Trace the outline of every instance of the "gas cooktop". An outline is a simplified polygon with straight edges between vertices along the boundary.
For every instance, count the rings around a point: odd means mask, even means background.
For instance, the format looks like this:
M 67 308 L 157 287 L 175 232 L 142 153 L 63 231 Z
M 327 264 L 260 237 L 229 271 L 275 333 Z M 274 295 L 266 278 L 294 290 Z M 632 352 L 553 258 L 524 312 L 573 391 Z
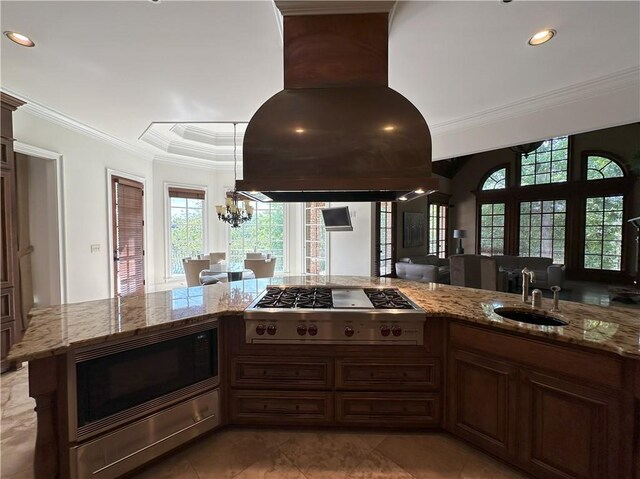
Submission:
M 423 324 L 426 318 L 426 313 L 396 288 L 360 288 L 340 286 L 270 286 L 244 310 L 247 339 L 248 343 L 270 342 L 279 343 L 315 342 L 329 344 L 346 342 L 368 344 L 387 343 L 422 344 Z

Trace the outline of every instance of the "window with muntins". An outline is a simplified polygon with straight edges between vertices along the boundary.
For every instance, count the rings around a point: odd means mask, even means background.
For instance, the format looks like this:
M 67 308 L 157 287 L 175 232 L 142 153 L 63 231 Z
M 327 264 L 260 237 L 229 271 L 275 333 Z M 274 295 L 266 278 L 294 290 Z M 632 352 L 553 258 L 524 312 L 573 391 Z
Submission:
M 479 250 L 481 255 L 500 255 L 504 254 L 504 245 L 505 233 L 504 229 L 505 221 L 505 203 L 491 203 L 480 205 L 480 227 L 479 236 L 480 248 Z
M 441 258 L 447 258 L 447 216 L 448 206 L 440 204 L 429 204 L 429 231 L 428 254 L 435 255 Z
M 566 206 L 566 200 L 562 199 L 546 200 L 523 202 L 520 203 L 519 256 L 547 257 L 552 258 L 554 263 L 564 264 L 565 252 Z
M 584 268 L 589 269 L 620 271 L 621 267 L 624 201 L 624 196 L 592 197 L 586 198 L 585 211 L 585 239 Z
M 491 173 L 482 184 L 481 190 L 485 191 L 489 190 L 504 189 L 506 188 L 507 172 L 506 166 L 505 168 L 501 168 Z
M 254 208 L 254 213 L 251 220 L 247 221 L 237 228 L 230 228 L 230 236 L 228 260 L 229 266 L 233 268 L 243 268 L 246 254 L 256 252 L 268 254 L 277 259 L 275 272 L 282 272 L 284 268 L 284 234 L 285 212 L 283 203 L 255 202 L 250 203 Z
M 170 272 L 172 276 L 184 274 L 182 259 L 189 257 L 195 258 L 199 254 L 203 254 L 205 247 L 205 232 L 206 228 L 205 207 L 205 192 L 201 190 L 169 187 L 168 191 L 170 210 Z
M 541 146 L 527 155 L 522 154 L 520 160 L 521 171 L 520 172 L 520 185 L 525 186 L 554 183 L 566 182 L 568 179 L 568 168 L 569 142 L 567 136 L 563 136 L 543 141 Z
M 325 230 L 321 209 L 329 206 L 329 203 L 323 202 L 308 202 L 304 204 L 304 243 L 305 265 L 305 273 L 310 274 L 327 274 L 327 234 Z
M 393 230 L 394 226 L 393 221 L 393 202 L 380 202 L 378 214 L 378 254 L 376 272 L 378 276 L 387 276 L 393 274 Z
M 609 158 L 601 156 L 591 155 L 587 157 L 587 180 L 598 180 L 612 178 L 623 177 L 624 173 L 620 165 L 615 161 Z

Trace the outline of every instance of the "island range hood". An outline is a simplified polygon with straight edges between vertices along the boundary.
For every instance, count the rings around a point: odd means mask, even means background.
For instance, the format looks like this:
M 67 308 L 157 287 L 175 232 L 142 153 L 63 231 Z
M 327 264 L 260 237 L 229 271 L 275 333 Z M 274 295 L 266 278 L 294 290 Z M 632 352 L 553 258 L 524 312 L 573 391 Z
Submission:
M 388 87 L 388 9 L 393 2 L 356 2 L 387 10 L 362 13 L 310 14 L 300 4 L 316 4 L 313 13 L 325 13 L 316 6 L 323 2 L 275 2 L 284 15 L 284 89 L 272 97 L 257 110 L 246 128 L 243 147 L 243 179 L 237 182 L 237 191 L 261 201 L 293 202 L 316 201 L 384 201 L 409 200 L 437 189 L 437 180 L 431 177 L 431 136 L 425 120 L 415 106 L 399 93 Z

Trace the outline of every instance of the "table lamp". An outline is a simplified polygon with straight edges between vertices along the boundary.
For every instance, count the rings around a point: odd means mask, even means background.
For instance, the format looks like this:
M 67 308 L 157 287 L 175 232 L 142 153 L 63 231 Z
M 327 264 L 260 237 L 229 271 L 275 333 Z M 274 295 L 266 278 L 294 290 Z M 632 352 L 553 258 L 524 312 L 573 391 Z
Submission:
M 461 230 L 455 229 L 453 232 L 453 238 L 458 239 L 458 246 L 456 249 L 456 254 L 464 254 L 464 251 L 462 243 L 462 239 L 466 237 L 466 232 L 465 230 Z

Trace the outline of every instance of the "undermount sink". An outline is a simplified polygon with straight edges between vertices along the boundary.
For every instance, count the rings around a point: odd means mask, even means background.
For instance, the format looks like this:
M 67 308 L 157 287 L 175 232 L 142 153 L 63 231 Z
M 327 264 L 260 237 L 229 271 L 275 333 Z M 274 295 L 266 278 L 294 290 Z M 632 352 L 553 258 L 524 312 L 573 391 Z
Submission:
M 545 314 L 533 311 L 527 311 L 519 309 L 500 307 L 502 308 L 495 308 L 494 311 L 498 315 L 508 319 L 530 324 L 549 326 L 565 326 L 569 323 Z

